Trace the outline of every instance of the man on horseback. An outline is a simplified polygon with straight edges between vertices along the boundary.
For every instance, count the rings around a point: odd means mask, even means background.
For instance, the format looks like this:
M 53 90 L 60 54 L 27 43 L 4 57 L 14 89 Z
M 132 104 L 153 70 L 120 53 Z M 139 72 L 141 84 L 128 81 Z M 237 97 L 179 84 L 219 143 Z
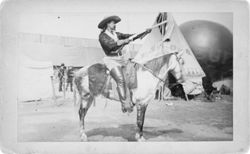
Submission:
M 124 45 L 128 44 L 131 40 L 128 38 L 133 35 L 131 34 L 124 34 L 117 32 L 116 31 L 116 23 L 120 22 L 121 21 L 120 17 L 116 16 L 112 16 L 105 18 L 98 24 L 98 28 L 102 30 L 99 36 L 99 41 L 106 55 L 103 60 L 105 64 L 110 71 L 110 74 L 117 84 L 117 90 L 122 106 L 122 111 L 126 113 L 126 110 L 131 110 L 132 106 L 127 104 L 127 102 L 131 102 L 131 98 L 127 98 L 127 89 L 125 80 L 124 75 L 122 69 L 125 64 L 126 66 L 126 61 L 124 57 L 121 52 Z

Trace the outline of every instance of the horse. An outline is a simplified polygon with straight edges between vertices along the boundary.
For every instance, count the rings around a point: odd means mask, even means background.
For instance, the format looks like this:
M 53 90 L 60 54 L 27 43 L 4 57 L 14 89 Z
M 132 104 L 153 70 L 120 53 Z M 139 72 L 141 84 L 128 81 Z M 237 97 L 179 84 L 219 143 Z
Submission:
M 148 105 L 154 98 L 156 89 L 158 85 L 162 82 L 166 81 L 169 71 L 180 83 L 182 79 L 181 64 L 179 64 L 177 54 L 166 54 L 166 55 L 156 58 L 150 61 L 143 65 L 139 65 L 136 71 L 137 79 L 137 86 L 135 89 L 131 89 L 132 97 L 132 101 L 136 107 L 137 111 L 137 128 L 135 134 L 135 139 L 138 141 L 146 141 L 143 135 L 143 128 L 146 110 Z M 85 132 L 85 117 L 89 108 L 90 108 L 92 103 L 95 102 L 95 98 L 96 96 L 92 94 L 92 92 L 89 87 L 89 81 L 88 68 L 92 66 L 86 66 L 75 73 L 74 82 L 76 91 L 78 94 L 79 98 L 78 102 L 79 108 L 78 112 L 80 121 L 80 133 L 81 141 L 87 141 L 87 136 Z

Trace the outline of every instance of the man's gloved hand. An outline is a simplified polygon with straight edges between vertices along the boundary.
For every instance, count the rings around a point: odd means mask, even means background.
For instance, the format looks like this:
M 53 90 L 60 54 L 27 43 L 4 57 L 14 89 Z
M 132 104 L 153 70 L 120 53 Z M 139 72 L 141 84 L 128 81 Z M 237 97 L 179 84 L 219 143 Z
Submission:
M 153 30 L 149 28 L 147 30 L 146 28 L 146 33 L 149 33 Z
M 126 44 L 132 41 L 132 39 L 128 39 L 130 38 L 124 40 L 124 44 Z
M 144 32 L 140 34 L 140 39 L 142 39 L 153 30 L 149 28 L 148 29 L 147 28 L 145 32 L 144 30 Z

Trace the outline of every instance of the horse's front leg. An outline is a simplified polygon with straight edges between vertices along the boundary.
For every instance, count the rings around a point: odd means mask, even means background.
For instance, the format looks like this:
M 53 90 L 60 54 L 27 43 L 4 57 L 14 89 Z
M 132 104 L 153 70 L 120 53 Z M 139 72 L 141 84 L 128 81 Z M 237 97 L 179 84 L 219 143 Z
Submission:
M 94 97 L 90 96 L 83 102 L 82 100 L 81 102 L 79 110 L 80 126 L 80 133 L 81 141 L 87 141 L 87 136 L 85 132 L 85 117 L 87 113 L 87 112 L 91 105 L 94 99 Z
M 143 126 L 145 117 L 145 113 L 147 108 L 147 105 L 143 105 L 139 104 L 137 106 L 137 131 L 135 137 L 137 141 L 145 141 L 145 138 L 143 136 Z

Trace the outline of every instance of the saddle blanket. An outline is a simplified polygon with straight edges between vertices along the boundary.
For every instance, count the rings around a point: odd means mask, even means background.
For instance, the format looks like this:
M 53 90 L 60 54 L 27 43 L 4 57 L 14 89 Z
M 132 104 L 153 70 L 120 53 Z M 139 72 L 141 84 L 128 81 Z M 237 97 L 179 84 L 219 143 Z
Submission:
M 108 80 L 109 73 L 108 69 L 104 64 L 98 63 L 93 65 L 88 68 L 89 82 L 89 88 L 93 95 L 104 94 L 104 96 L 106 92 L 112 89 L 112 80 Z M 123 72 L 125 79 L 126 84 L 128 89 L 133 89 L 137 88 L 137 81 L 136 68 L 136 64 L 131 62 L 127 62 L 129 63 L 123 68 Z

